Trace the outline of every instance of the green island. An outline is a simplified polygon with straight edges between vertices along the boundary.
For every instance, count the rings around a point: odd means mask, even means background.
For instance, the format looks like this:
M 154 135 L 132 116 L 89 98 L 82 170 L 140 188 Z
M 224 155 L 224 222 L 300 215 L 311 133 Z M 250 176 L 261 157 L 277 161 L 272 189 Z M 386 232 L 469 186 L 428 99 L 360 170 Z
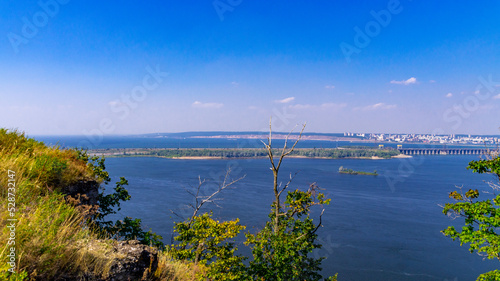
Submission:
M 111 157 L 157 157 L 179 159 L 222 159 L 245 158 L 263 158 L 267 157 L 267 151 L 263 148 L 126 148 L 124 149 L 97 149 L 88 151 L 90 154 Z M 289 155 L 290 157 L 305 158 L 313 158 L 336 159 L 348 158 L 375 159 L 389 159 L 400 154 L 397 150 L 391 149 L 382 149 L 366 147 L 341 147 L 339 148 L 297 148 Z M 280 149 L 272 149 L 275 154 L 279 153 Z
M 378 174 L 376 170 L 373 172 L 355 171 L 351 169 L 347 169 L 342 166 L 339 169 L 339 173 L 343 174 L 358 175 L 367 175 L 378 176 Z

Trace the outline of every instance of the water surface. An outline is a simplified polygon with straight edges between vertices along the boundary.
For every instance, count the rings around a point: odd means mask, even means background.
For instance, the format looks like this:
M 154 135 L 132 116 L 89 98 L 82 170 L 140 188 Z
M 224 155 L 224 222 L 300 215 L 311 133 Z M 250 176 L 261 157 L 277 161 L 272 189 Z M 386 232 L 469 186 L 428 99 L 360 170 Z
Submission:
M 314 255 L 327 257 L 323 264 L 325 276 L 338 272 L 341 280 L 455 280 L 474 280 L 481 273 L 498 268 L 498 261 L 483 261 L 479 255 L 469 253 L 466 247 L 460 247 L 459 243 L 444 236 L 439 232 L 455 222 L 443 214 L 438 204 L 449 202 L 448 193 L 458 185 L 488 190 L 487 185 L 481 181 L 493 179 L 486 176 L 474 174 L 464 168 L 470 160 L 475 160 L 478 156 L 422 156 L 411 159 L 369 160 L 285 159 L 280 175 L 282 181 L 287 182 L 290 173 L 298 172 L 291 187 L 305 189 L 313 182 L 317 183 L 332 200 L 332 204 L 327 206 L 319 236 L 324 247 Z M 217 218 L 224 220 L 240 218 L 242 224 L 247 225 L 247 231 L 254 232 L 262 227 L 267 219 L 273 197 L 272 188 L 272 175 L 268 159 L 214 160 L 178 160 L 154 158 L 112 158 L 106 160 L 108 170 L 113 177 L 125 176 L 130 182 L 128 189 L 133 199 L 123 204 L 119 217 L 130 216 L 143 219 L 144 224 L 163 236 L 165 241 L 169 243 L 172 233 L 173 220 L 180 220 L 169 211 L 172 210 L 181 216 L 189 216 L 189 211 L 184 207 L 193 200 L 184 189 L 198 186 L 198 175 L 208 180 L 206 194 L 213 192 L 228 166 L 232 168 L 233 179 L 246 175 L 234 188 L 223 192 L 218 203 L 221 207 L 210 206 Z M 380 176 L 368 176 L 339 174 L 337 169 L 341 166 L 356 170 L 370 171 L 377 170 Z M 243 236 L 238 241 L 243 254 L 250 252 L 241 242 Z M 313 217 L 319 216 L 319 210 L 314 210 Z

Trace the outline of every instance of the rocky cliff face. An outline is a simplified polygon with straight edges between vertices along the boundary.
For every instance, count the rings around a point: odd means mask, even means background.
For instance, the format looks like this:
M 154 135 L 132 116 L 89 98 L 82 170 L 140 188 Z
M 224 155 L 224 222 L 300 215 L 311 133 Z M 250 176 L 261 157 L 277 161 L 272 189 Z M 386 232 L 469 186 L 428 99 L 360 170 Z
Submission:
M 109 275 L 105 280 L 115 281 L 144 280 L 152 275 L 156 271 L 158 264 L 158 259 L 157 252 L 150 247 L 141 244 L 136 240 L 132 240 L 128 241 L 118 241 L 114 246 L 114 251 L 116 251 L 117 255 L 123 255 L 125 258 L 115 260 L 110 270 Z
M 95 269 L 90 268 L 88 272 L 82 273 L 66 274 L 57 280 L 115 281 L 144 280 L 150 280 L 158 266 L 158 257 L 157 250 L 148 246 L 141 244 L 138 240 L 118 241 L 113 241 L 106 243 L 102 240 L 95 240 L 87 243 L 78 245 L 85 254 L 91 256 L 101 256 L 104 252 L 109 263 L 106 272 L 92 273 Z M 74 204 L 82 213 L 89 217 L 96 213 L 99 207 L 98 203 L 99 187 L 99 183 L 95 181 L 81 181 L 73 185 L 67 187 L 62 191 L 66 194 L 66 200 L 70 203 Z
M 79 243 L 78 247 L 85 247 L 78 251 L 85 253 L 86 257 L 106 255 L 106 269 L 102 270 L 101 266 L 92 261 L 92 258 L 88 259 L 89 267 L 86 272 L 75 272 L 62 274 L 55 280 L 60 281 L 126 281 L 149 280 L 154 280 L 153 276 L 158 266 L 158 256 L 156 250 L 148 246 L 141 244 L 138 240 L 120 241 L 115 241 L 111 242 L 103 240 L 94 240 L 85 244 Z
M 66 200 L 70 203 L 75 205 L 79 211 L 83 213 L 85 216 L 90 217 L 96 213 L 99 207 L 98 203 L 99 187 L 99 183 L 95 181 L 80 181 L 75 184 L 68 186 L 63 189 L 63 193 L 66 194 Z

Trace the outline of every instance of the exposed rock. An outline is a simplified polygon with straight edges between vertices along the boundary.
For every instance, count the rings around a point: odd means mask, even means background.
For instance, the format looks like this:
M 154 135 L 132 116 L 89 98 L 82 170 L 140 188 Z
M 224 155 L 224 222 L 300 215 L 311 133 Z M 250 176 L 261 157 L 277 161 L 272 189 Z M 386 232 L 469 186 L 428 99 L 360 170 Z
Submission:
M 57 279 L 59 280 L 104 281 L 124 281 L 147 280 L 153 275 L 158 266 L 158 257 L 157 250 L 148 246 L 141 244 L 138 240 L 118 241 L 106 242 L 102 240 L 95 240 L 76 246 L 79 247 L 90 256 L 100 256 L 105 255 L 105 259 L 110 262 L 104 272 L 94 273 L 90 272 L 71 274 L 65 274 Z M 87 216 L 92 216 L 98 209 L 99 183 L 95 181 L 81 181 L 73 185 L 65 187 L 62 192 L 66 194 L 66 200 L 70 203 L 75 205 L 81 212 Z
M 128 241 L 122 241 L 116 242 L 113 249 L 117 254 L 119 256 L 124 255 L 125 257 L 121 259 L 116 259 L 114 263 L 113 263 L 109 272 L 109 276 L 104 280 L 115 281 L 144 280 L 154 273 L 156 271 L 158 264 L 158 256 L 156 250 L 148 246 L 141 244 L 136 240 L 130 240 Z
M 98 203 L 99 187 L 99 183 L 95 181 L 80 181 L 75 184 L 68 186 L 63 189 L 63 193 L 66 194 L 66 199 L 69 203 L 73 204 L 84 214 L 89 217 L 95 214 L 99 208 Z
M 148 246 L 141 244 L 138 240 L 121 241 L 99 240 L 92 240 L 84 243 L 81 240 L 76 246 L 82 248 L 79 250 L 87 259 L 80 262 L 88 263 L 89 267 L 85 272 L 62 273 L 54 280 L 61 281 L 128 281 L 151 280 L 158 266 L 158 255 L 157 250 Z M 104 268 L 101 265 L 106 264 Z M 36 279 L 39 280 L 47 280 L 45 279 Z

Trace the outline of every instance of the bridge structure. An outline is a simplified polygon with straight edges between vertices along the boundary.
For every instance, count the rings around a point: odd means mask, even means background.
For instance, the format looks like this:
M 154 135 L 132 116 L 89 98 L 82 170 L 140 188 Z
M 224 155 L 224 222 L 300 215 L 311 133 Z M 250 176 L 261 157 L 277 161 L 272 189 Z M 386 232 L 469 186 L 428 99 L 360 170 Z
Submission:
M 402 154 L 407 155 L 478 155 L 487 154 L 489 150 L 488 149 L 474 148 L 400 148 L 396 149 Z

